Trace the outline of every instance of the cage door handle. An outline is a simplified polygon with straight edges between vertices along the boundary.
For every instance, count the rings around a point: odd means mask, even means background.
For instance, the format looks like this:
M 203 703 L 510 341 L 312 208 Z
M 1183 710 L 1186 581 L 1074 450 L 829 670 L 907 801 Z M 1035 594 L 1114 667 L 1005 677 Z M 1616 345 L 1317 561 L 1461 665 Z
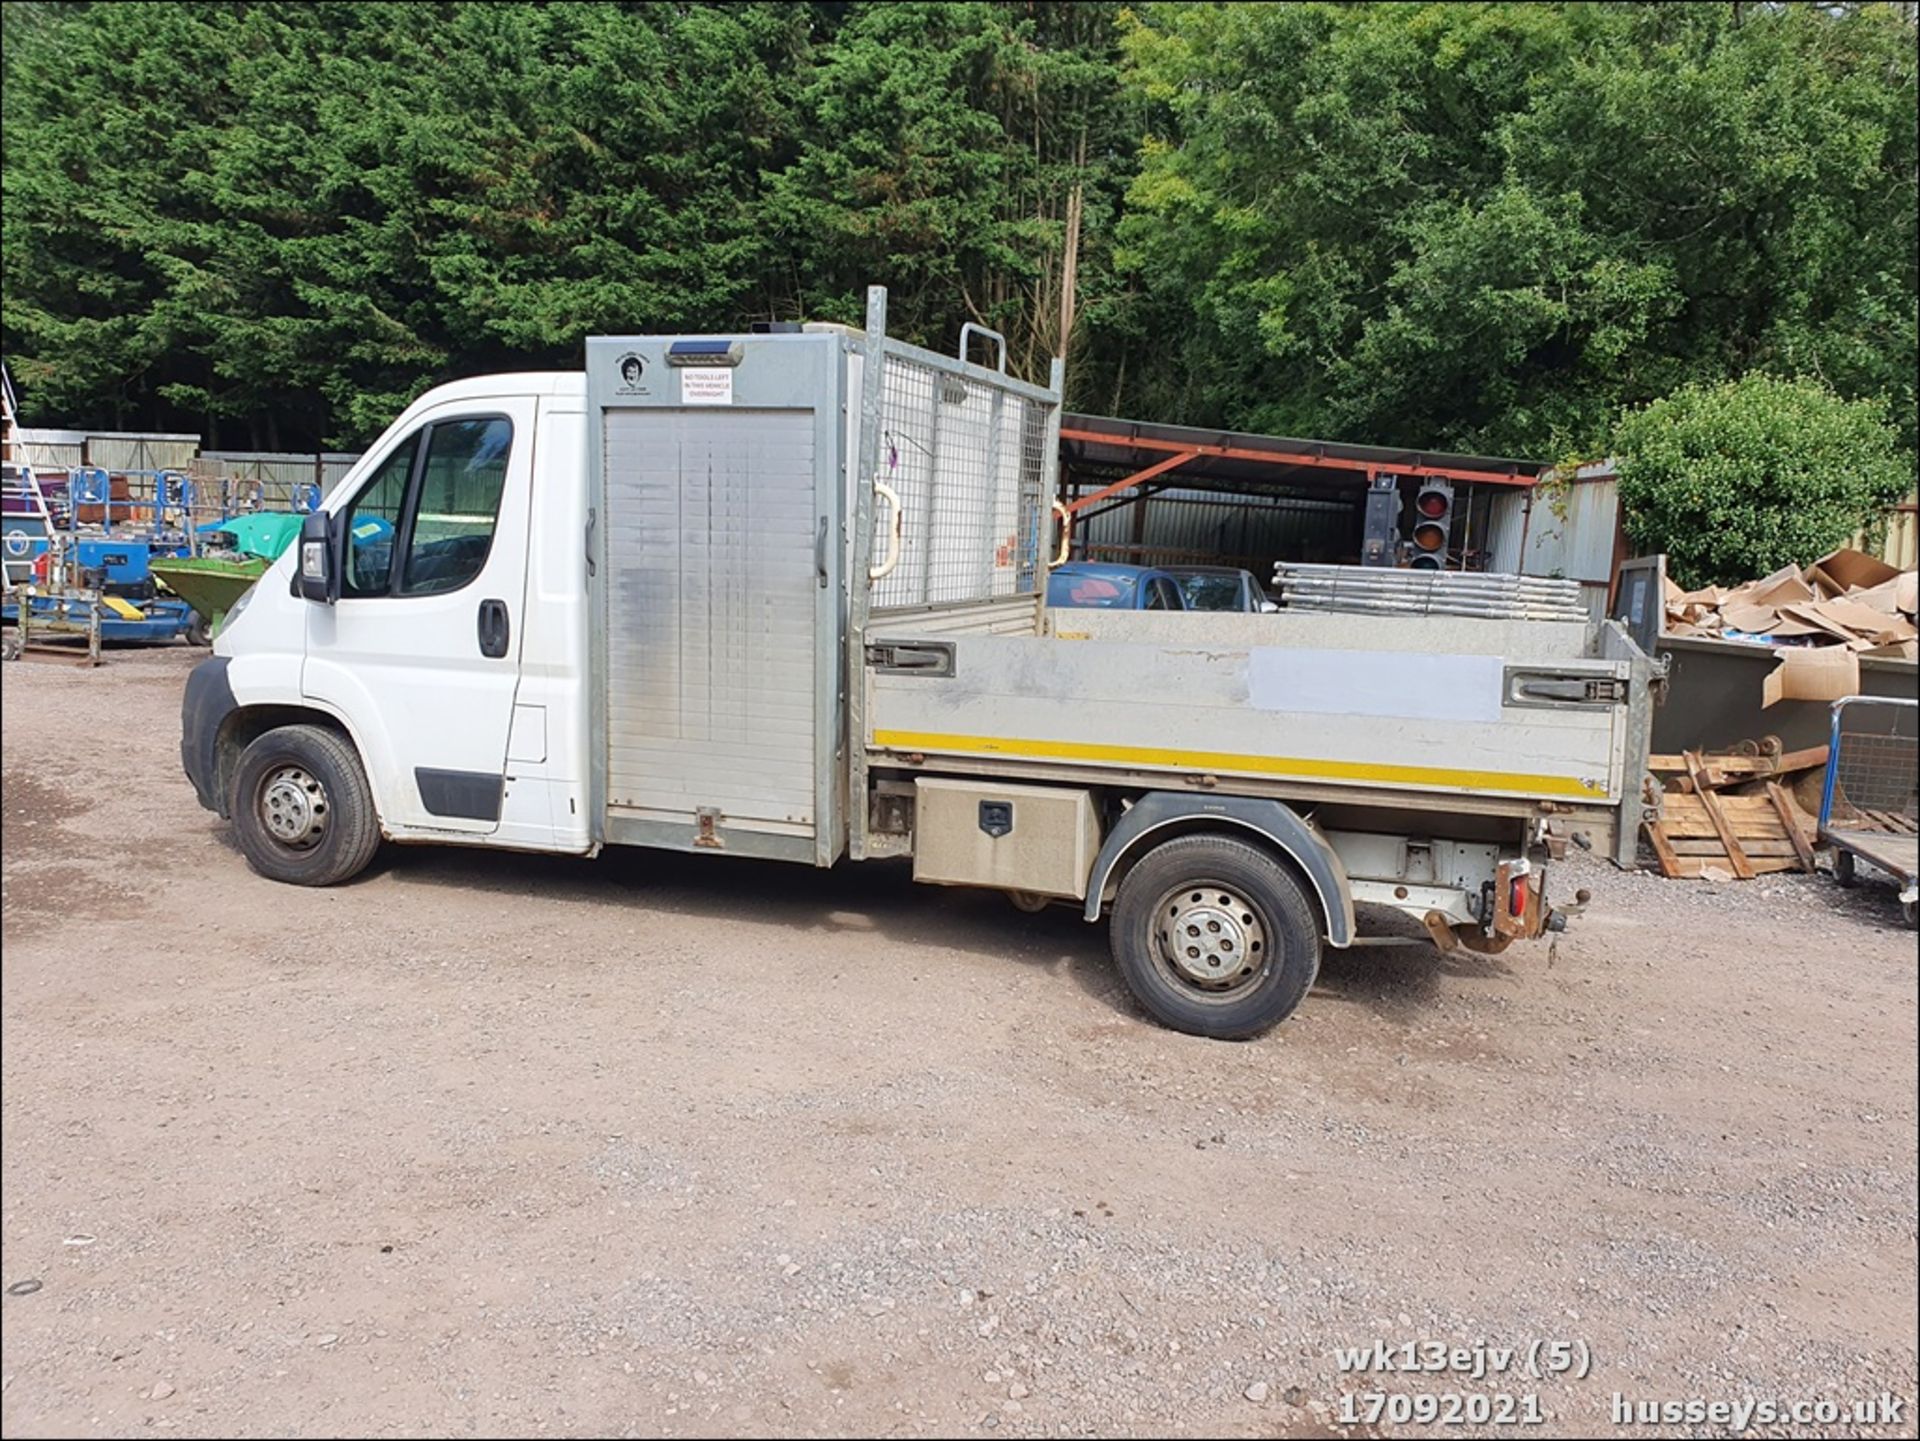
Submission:
M 891 516 L 888 532 L 888 546 L 885 557 L 880 565 L 871 567 L 869 571 L 870 581 L 879 581 L 892 573 L 900 560 L 904 528 L 904 513 L 900 497 L 890 486 L 876 478 L 874 484 L 875 492 L 888 501 L 891 507 Z
M 1004 336 L 999 332 L 973 322 L 968 322 L 962 325 L 959 342 L 959 358 L 964 362 L 970 362 L 970 347 L 972 336 L 983 336 L 992 340 L 997 348 L 997 370 L 1004 375 L 1006 369 L 1006 342 Z

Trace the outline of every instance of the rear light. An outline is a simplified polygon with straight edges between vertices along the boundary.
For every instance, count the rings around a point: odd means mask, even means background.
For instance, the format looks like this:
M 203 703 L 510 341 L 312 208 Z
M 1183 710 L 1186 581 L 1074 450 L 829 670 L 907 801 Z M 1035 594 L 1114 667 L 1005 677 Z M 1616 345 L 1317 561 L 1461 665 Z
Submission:
M 1522 918 L 1526 915 L 1530 899 L 1529 878 L 1524 875 L 1513 877 L 1510 888 L 1509 913 L 1516 918 Z

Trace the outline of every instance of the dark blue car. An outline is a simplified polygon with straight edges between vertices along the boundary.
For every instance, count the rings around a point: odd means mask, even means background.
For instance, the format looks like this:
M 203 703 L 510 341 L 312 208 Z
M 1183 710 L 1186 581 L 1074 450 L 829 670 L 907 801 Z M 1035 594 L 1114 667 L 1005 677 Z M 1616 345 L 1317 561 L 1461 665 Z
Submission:
M 1074 562 L 1054 567 L 1049 574 L 1047 605 L 1059 608 L 1094 608 L 1185 611 L 1189 608 L 1179 582 L 1167 571 L 1137 565 Z

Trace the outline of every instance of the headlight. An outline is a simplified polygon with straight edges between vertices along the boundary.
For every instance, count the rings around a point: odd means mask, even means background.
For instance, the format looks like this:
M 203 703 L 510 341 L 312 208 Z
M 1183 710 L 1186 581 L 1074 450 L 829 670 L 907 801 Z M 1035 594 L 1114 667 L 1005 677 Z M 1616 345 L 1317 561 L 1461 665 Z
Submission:
M 234 622 L 249 605 L 258 588 L 257 579 L 227 611 L 222 627 L 223 631 Z

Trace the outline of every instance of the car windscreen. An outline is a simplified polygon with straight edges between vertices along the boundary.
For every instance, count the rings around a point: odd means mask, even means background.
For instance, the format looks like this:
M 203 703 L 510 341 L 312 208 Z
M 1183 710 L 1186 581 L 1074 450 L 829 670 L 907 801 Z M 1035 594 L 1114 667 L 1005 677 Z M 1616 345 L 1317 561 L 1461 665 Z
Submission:
M 1132 608 L 1136 580 L 1130 576 L 1114 576 L 1060 573 L 1049 576 L 1048 605 L 1056 607 L 1089 608 Z
M 1194 574 L 1180 577 L 1180 583 L 1185 594 L 1189 609 L 1205 611 L 1239 611 L 1243 605 L 1240 578 L 1235 575 Z

